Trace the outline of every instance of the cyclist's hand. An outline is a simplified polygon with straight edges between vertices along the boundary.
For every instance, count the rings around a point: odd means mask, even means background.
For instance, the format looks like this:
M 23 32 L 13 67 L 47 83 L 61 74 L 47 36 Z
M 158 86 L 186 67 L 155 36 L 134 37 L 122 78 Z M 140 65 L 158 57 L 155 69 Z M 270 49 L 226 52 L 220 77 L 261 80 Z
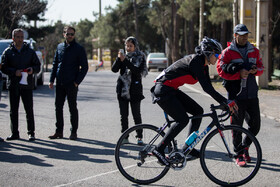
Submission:
M 238 107 L 234 100 L 228 100 L 227 104 L 231 113 L 236 113 L 234 112 L 238 111 Z

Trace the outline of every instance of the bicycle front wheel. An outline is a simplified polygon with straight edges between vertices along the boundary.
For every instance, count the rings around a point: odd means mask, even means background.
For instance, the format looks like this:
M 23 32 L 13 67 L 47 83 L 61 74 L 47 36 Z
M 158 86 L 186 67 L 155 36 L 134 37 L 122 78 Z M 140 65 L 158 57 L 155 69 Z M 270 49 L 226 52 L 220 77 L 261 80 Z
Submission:
M 149 184 L 157 181 L 161 179 L 168 171 L 170 167 L 162 166 L 157 162 L 157 158 L 151 154 L 151 150 L 162 140 L 164 133 L 158 134 L 158 129 L 159 128 L 151 125 L 141 124 L 143 125 L 137 125 L 130 128 L 125 131 L 118 141 L 115 150 L 115 160 L 118 168 L 122 175 L 129 180 L 136 183 L 141 184 Z M 142 136 L 143 145 L 137 145 L 137 138 Z M 152 139 L 156 140 L 151 144 Z M 128 139 L 128 143 L 126 140 L 124 141 L 124 139 Z M 154 138 L 158 135 L 158 138 Z M 170 146 L 167 147 L 170 148 Z
M 230 125 L 231 126 L 226 126 L 220 131 L 217 129 L 211 132 L 206 138 L 201 147 L 201 153 L 200 162 L 204 172 L 208 177 L 210 179 L 217 184 L 224 186 L 237 186 L 242 185 L 246 183 L 252 179 L 257 173 L 260 167 L 262 158 L 262 153 L 260 145 L 258 141 L 252 133 L 247 130 L 243 128 L 238 126 Z M 250 161 L 249 158 L 245 166 L 241 167 L 236 164 L 236 159 L 238 155 L 244 155 L 248 147 L 249 149 Z

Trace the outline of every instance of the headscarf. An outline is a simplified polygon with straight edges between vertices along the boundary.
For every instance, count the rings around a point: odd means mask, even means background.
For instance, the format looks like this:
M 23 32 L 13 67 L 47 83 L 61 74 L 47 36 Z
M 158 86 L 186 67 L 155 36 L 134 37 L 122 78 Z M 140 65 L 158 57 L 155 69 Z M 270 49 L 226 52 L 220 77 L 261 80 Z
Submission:
M 129 42 L 133 43 L 135 47 L 135 51 L 131 52 L 127 52 L 126 50 L 126 55 L 129 59 L 133 57 L 134 56 L 140 56 L 143 58 L 141 59 L 146 59 L 146 57 L 144 53 L 140 51 L 139 46 L 139 44 L 136 38 L 132 36 L 128 37 L 125 41 L 125 43 Z M 144 67 L 142 72 L 141 73 L 141 74 L 144 78 L 148 73 L 148 69 L 146 63 L 144 63 Z M 142 61 L 138 61 L 134 62 L 134 64 L 137 68 L 138 67 L 141 65 Z
M 145 60 L 146 58 L 144 53 L 139 50 L 139 46 L 138 42 L 136 38 L 132 36 L 129 36 L 125 41 L 125 43 L 130 42 L 135 46 L 135 50 L 132 52 L 127 52 L 126 50 L 126 57 L 134 66 L 139 67 L 140 67 L 141 63 L 144 63 L 144 67 L 142 73 L 141 71 L 141 76 L 144 77 L 148 74 L 148 71 L 147 66 Z M 128 67 L 123 75 L 120 75 L 120 79 L 123 83 L 122 92 L 121 90 L 121 95 L 123 98 L 130 99 L 130 94 L 129 89 L 130 91 L 131 77 L 131 73 Z M 136 57 L 134 61 L 132 61 L 132 57 Z

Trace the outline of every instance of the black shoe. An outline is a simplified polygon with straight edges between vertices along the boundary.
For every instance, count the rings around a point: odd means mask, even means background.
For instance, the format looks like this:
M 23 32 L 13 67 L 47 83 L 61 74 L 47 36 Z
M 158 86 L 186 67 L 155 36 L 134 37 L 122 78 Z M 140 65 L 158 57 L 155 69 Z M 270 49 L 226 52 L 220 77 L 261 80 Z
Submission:
M 196 158 L 199 158 L 200 156 L 200 152 L 198 150 L 194 149 L 188 154 Z
M 71 140 L 76 140 L 77 138 L 77 133 L 71 133 L 70 137 L 68 138 Z
M 4 139 L 0 137 L 0 142 L 4 142 Z
M 29 135 L 29 141 L 35 141 L 35 136 L 33 135 Z
M 11 135 L 5 139 L 9 141 L 12 140 L 16 140 L 20 139 L 19 135 Z
M 47 137 L 50 139 L 59 139 L 63 138 L 63 134 L 61 133 L 55 133 L 54 135 Z
M 155 149 L 152 151 L 153 155 L 157 157 L 158 161 L 161 165 L 169 166 L 170 164 L 166 157 L 165 156 L 165 155 L 159 152 Z

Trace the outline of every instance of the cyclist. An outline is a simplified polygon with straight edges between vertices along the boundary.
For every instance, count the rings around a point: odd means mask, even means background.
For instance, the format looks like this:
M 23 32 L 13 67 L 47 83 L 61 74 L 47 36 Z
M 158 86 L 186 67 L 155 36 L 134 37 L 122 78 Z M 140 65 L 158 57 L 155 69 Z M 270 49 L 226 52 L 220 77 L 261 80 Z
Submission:
M 195 49 L 196 54 L 189 55 L 175 62 L 162 72 L 155 80 L 155 86 L 151 90 L 154 103 L 157 103 L 167 114 L 173 118 L 176 122 L 167 132 L 159 144 L 152 152 L 158 159 L 162 165 L 169 165 L 168 159 L 165 157 L 164 150 L 167 145 L 178 135 L 189 122 L 189 117 L 187 113 L 194 115 L 200 115 L 204 113 L 203 108 L 189 96 L 178 89 L 178 88 L 184 84 L 194 84 L 199 82 L 205 92 L 207 93 L 218 102 L 229 106 L 231 113 L 238 109 L 237 106 L 233 100 L 228 100 L 216 91 L 213 87 L 210 79 L 208 65 L 215 65 L 219 55 L 222 51 L 222 47 L 220 43 L 213 39 L 205 37 L 200 44 Z M 192 119 L 190 127 L 189 134 L 198 130 L 201 122 L 201 117 L 196 119 Z M 190 154 L 192 157 L 199 157 L 199 151 L 193 149 Z M 187 148 L 185 145 L 183 149 Z

